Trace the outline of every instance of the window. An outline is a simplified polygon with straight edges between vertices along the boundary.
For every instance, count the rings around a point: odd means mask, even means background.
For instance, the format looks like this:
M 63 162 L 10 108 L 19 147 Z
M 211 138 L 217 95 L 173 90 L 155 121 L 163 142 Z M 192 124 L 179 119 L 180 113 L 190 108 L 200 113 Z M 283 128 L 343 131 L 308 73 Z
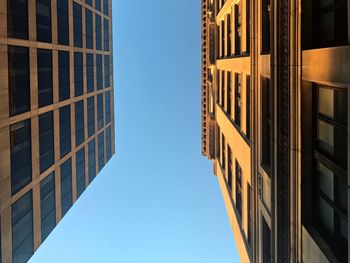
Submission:
M 43 173 L 45 171 L 54 164 L 54 126 L 53 113 L 54 112 L 50 111 L 39 116 L 39 140 L 40 162 L 40 173 Z
M 313 1 L 314 19 L 314 48 L 327 47 L 346 45 L 348 44 L 348 9 L 346 0 L 332 0 L 330 1 L 322 0 L 320 1 Z
M 7 12 L 8 12 L 7 19 L 7 25 L 8 37 L 23 39 L 28 39 L 28 0 L 8 0 L 7 3 L 8 7 Z
M 227 112 L 230 117 L 232 117 L 231 114 L 231 105 L 232 97 L 231 80 L 231 73 L 229 70 L 227 73 L 227 82 L 226 80 L 227 86 Z
M 248 182 L 247 187 L 247 212 L 248 220 L 247 218 L 248 224 L 248 231 L 247 229 L 248 234 L 247 241 L 251 249 L 252 249 L 253 233 L 253 205 L 252 207 L 253 194 L 252 190 Z
M 246 113 L 246 135 L 248 139 L 249 140 L 250 140 L 251 126 L 251 119 L 250 115 L 251 111 L 251 102 L 250 104 L 251 98 L 250 80 L 250 76 L 248 74 L 246 77 Z
M 105 163 L 105 159 L 104 161 L 105 156 L 104 149 L 105 151 L 104 142 L 104 132 L 103 132 L 98 135 L 98 171 L 101 171 Z
M 68 0 L 57 0 L 57 13 L 58 39 L 58 44 L 65 45 L 69 45 L 69 21 L 68 4 Z
M 221 151 L 222 149 L 221 156 L 221 165 L 223 170 L 225 171 L 226 169 L 226 153 L 225 146 L 226 148 L 226 143 L 225 138 L 223 133 L 221 136 L 222 137 L 221 144 Z
M 111 130 L 111 126 L 109 126 L 108 128 L 107 126 L 106 133 L 106 162 L 110 160 L 112 155 L 112 143 Z
M 102 128 L 104 123 L 103 112 L 103 94 L 98 94 L 97 97 L 97 112 L 98 116 L 96 117 L 98 117 L 97 122 L 98 120 L 98 129 L 101 129 Z
M 84 101 L 82 100 L 80 101 L 75 103 L 75 132 L 76 146 L 79 146 L 84 140 L 85 135 L 84 132 Z
M 92 0 L 85 0 L 86 4 L 90 5 L 91 7 L 92 5 Z
M 52 39 L 51 28 L 51 0 L 36 0 L 36 23 L 37 37 L 37 41 L 46 42 L 51 43 Z
M 87 99 L 88 115 L 88 137 L 92 136 L 95 132 L 95 104 L 94 97 L 90 97 Z
M 237 160 L 236 160 L 235 164 L 236 182 L 236 207 L 239 214 L 240 218 L 242 218 L 242 169 Z
M 264 53 L 270 53 L 270 29 L 271 11 L 271 7 L 270 0 L 262 0 L 261 19 L 262 19 L 261 24 L 262 22 L 262 27 L 261 32 L 262 30 L 261 45 L 261 52 Z
M 227 52 L 228 54 L 226 55 L 230 56 L 231 54 L 231 36 L 232 38 L 231 33 L 231 16 L 229 13 L 227 16 L 227 39 L 226 37 Z
M 235 122 L 238 127 L 241 127 L 241 109 L 242 103 L 241 99 L 242 83 L 242 78 L 241 74 L 235 73 Z
M 32 165 L 31 142 L 31 124 L 29 119 L 24 121 L 14 124 L 10 126 L 10 136 L 11 158 L 11 191 L 12 195 L 16 194 L 20 190 L 29 183 L 31 182 L 32 178 Z
M 265 78 L 262 78 L 262 90 L 261 88 L 262 95 L 262 99 L 261 104 L 262 110 L 261 115 L 262 113 L 261 120 L 261 137 L 262 143 L 261 141 L 262 153 L 261 151 L 262 157 L 262 165 L 268 174 L 270 174 L 271 160 L 271 145 L 270 136 L 272 131 L 271 126 L 272 122 L 271 121 L 271 110 L 272 106 L 270 102 L 274 100 L 271 99 L 270 87 L 270 83 L 269 79 Z
M 262 219 L 263 223 L 263 259 L 263 263 L 271 263 L 271 232 L 269 227 L 264 218 Z
M 104 49 L 105 51 L 109 51 L 109 23 L 108 19 L 104 18 Z
M 102 55 L 100 54 L 96 54 L 96 72 L 97 86 L 97 90 L 99 90 L 103 88 L 103 82 L 102 65 Z
M 34 248 L 33 225 L 33 212 L 32 191 L 29 191 L 22 197 L 12 205 L 12 259 L 13 263 L 18 263 L 27 262 L 34 253 Z
M 225 71 L 221 71 L 221 95 L 220 99 L 221 103 L 220 103 L 222 107 L 222 109 L 225 109 Z
M 105 88 L 111 87 L 110 86 L 110 66 L 109 57 L 110 59 L 109 55 L 105 55 L 104 58 L 104 72 L 105 80 L 104 85 L 105 83 Z
M 332 249 L 335 255 L 339 256 L 340 261 L 346 261 L 347 257 L 348 227 L 348 216 L 347 179 L 348 146 L 347 134 L 348 120 L 347 113 L 348 109 L 347 98 L 347 90 L 318 85 L 314 85 L 317 105 L 313 118 L 316 124 L 314 139 L 316 139 L 314 153 L 315 160 L 314 175 L 314 213 L 313 217 L 318 230 Z
M 72 205 L 72 166 L 71 159 L 66 160 L 61 166 L 60 170 L 61 174 L 61 214 L 62 218 L 65 215 Z
M 224 57 L 225 55 L 225 25 L 224 21 L 221 21 L 220 25 L 221 27 L 221 57 Z
M 29 69 L 29 49 L 25 47 L 8 46 L 8 67 L 9 89 L 9 106 L 10 116 L 12 116 L 26 112 L 30 110 L 30 92 Z
M 86 53 L 87 69 L 87 92 L 93 92 L 94 90 L 94 65 L 93 54 Z
M 101 11 L 101 0 L 95 0 L 95 8 L 96 10 Z
M 107 91 L 105 94 L 105 124 L 108 125 L 106 124 L 110 123 L 111 119 L 111 112 L 110 95 L 110 91 Z
M 92 12 L 88 9 L 86 7 L 85 11 L 85 15 L 86 31 L 86 48 L 92 49 L 93 47 L 93 21 Z
M 242 29 L 242 8 L 241 1 L 240 1 L 236 4 L 235 5 L 235 55 L 240 55 L 241 53 L 241 47 Z
M 109 14 L 109 9 L 108 11 L 109 5 L 108 4 L 108 0 L 103 0 L 103 12 L 107 17 Z
M 83 95 L 84 90 L 83 89 L 83 54 L 79 52 L 74 52 L 74 74 L 75 92 L 75 96 L 77 97 Z
M 69 51 L 58 51 L 58 60 L 59 68 L 58 75 L 59 95 L 59 101 L 63 101 L 70 98 L 70 55 Z
M 62 158 L 66 155 L 71 151 L 71 117 L 70 104 L 66 106 L 59 109 L 59 115 L 60 121 L 59 119 L 60 131 L 60 158 Z
M 80 197 L 80 196 L 85 189 L 85 148 L 82 148 L 81 150 L 76 153 L 76 182 L 77 198 Z
M 231 196 L 232 190 L 232 151 L 230 145 L 228 145 L 228 173 L 227 182 L 230 194 Z
M 89 142 L 88 147 L 88 160 L 89 164 L 88 165 L 89 169 L 88 170 L 89 182 L 90 184 L 95 177 L 96 175 L 96 170 L 95 147 L 95 140 L 93 140 Z
M 250 8 L 250 0 L 249 0 L 247 1 L 246 2 L 246 53 L 249 54 L 250 52 L 250 24 L 251 26 L 250 13 L 251 9 Z
M 41 182 L 40 187 L 41 209 L 41 241 L 43 242 L 52 231 L 56 224 L 56 219 L 55 196 L 55 173 L 52 173 L 43 180 Z
M 220 152 L 221 147 L 220 143 L 220 139 L 221 133 L 220 128 L 216 123 L 216 158 L 219 162 L 221 161 L 220 157 L 221 151 Z
M 101 16 L 95 14 L 95 36 L 96 44 L 95 46 L 97 50 L 102 50 L 102 31 L 101 33 L 102 27 L 101 29 L 102 24 L 101 20 Z
M 73 24 L 74 42 L 74 46 L 77 47 L 82 47 L 82 9 L 81 5 L 80 5 L 75 2 L 73 2 Z
M 50 50 L 42 49 L 38 49 L 37 52 L 38 75 L 38 101 L 39 107 L 43 107 L 49 105 L 53 103 L 53 83 L 52 60 L 52 51 Z

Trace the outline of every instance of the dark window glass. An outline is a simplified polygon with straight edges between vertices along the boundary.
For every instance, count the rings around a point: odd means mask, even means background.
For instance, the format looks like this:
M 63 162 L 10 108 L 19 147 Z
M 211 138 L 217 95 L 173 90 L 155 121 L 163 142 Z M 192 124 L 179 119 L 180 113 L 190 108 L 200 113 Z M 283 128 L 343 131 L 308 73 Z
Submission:
M 225 109 L 225 71 L 221 71 L 221 91 L 220 104 L 222 107 L 222 109 Z
M 251 98 L 250 80 L 250 76 L 248 75 L 247 74 L 246 81 L 246 89 L 247 93 L 246 94 L 246 135 L 248 139 L 249 140 L 250 140 L 251 124 L 250 114 L 251 110 L 251 102 L 250 104 Z
M 107 51 L 109 50 L 109 23 L 108 19 L 104 18 L 104 50 Z
M 93 47 L 93 24 L 92 13 L 89 9 L 85 9 L 85 14 L 86 32 L 86 48 L 92 49 Z
M 226 80 L 227 88 L 227 111 L 228 115 L 232 118 L 231 113 L 232 109 L 231 108 L 232 95 L 231 80 L 231 73 L 229 70 L 227 73 L 227 82 Z
M 39 116 L 39 137 L 40 159 L 40 173 L 43 173 L 45 171 L 54 164 L 54 126 L 53 113 L 54 112 L 50 111 Z
M 84 104 L 83 100 L 80 101 L 75 103 L 75 132 L 76 146 L 80 145 L 84 140 Z
M 95 8 L 96 10 L 101 11 L 101 0 L 95 0 Z
M 108 125 L 106 124 L 110 123 L 111 119 L 111 112 L 110 95 L 110 91 L 107 91 L 105 94 L 105 124 Z
M 7 11 L 8 12 L 7 19 L 7 23 L 8 37 L 18 38 L 23 39 L 28 39 L 28 0 L 8 0 L 7 3 L 8 8 Z
M 79 52 L 75 52 L 74 55 L 74 74 L 75 92 L 75 97 L 83 95 L 83 54 Z
M 89 97 L 87 101 L 88 113 L 88 137 L 92 136 L 95 132 L 95 104 L 94 97 Z
M 315 93 L 316 108 L 313 119 L 316 125 L 314 137 L 315 144 L 314 154 L 315 158 L 314 175 L 314 213 L 313 217 L 318 230 L 341 262 L 345 262 L 347 258 L 348 238 L 348 199 L 347 190 L 348 142 L 347 138 L 348 116 L 347 90 L 318 85 L 314 85 Z
M 102 128 L 104 123 L 103 110 L 103 94 L 99 94 L 98 96 L 97 94 L 97 111 L 98 119 L 97 117 L 98 125 L 98 129 L 101 129 Z
M 226 40 L 225 33 L 225 24 L 223 19 L 220 24 L 221 30 L 221 57 L 224 57 L 225 55 L 225 38 Z
M 240 217 L 242 218 L 242 169 L 237 160 L 236 160 L 235 164 L 236 180 L 236 207 Z
M 225 171 L 226 169 L 226 143 L 225 138 L 223 133 L 221 136 L 222 137 L 221 142 L 221 165 L 223 170 Z
M 8 66 L 9 88 L 9 105 L 10 117 L 30 110 L 30 92 L 29 69 L 29 49 L 25 47 L 8 46 Z
M 220 152 L 221 147 L 220 140 L 221 133 L 220 128 L 217 124 L 216 126 L 216 158 L 219 162 L 221 161 L 220 157 L 221 151 Z
M 104 58 L 104 74 L 105 78 L 104 78 L 105 80 L 104 85 L 105 83 L 105 88 L 111 87 L 110 86 L 110 64 L 109 57 L 110 59 L 109 55 L 105 55 Z
M 57 16 L 58 36 L 58 43 L 64 45 L 69 45 L 69 21 L 68 4 L 68 0 L 57 0 Z
M 246 41 L 246 53 L 249 54 L 250 52 L 250 24 L 251 26 L 250 13 L 251 9 L 250 8 L 250 1 L 246 1 Z
M 241 47 L 242 29 L 242 8 L 241 1 L 240 1 L 236 4 L 235 5 L 235 53 L 236 55 L 240 55 L 242 52 Z
M 82 47 L 82 9 L 81 5 L 80 5 L 75 2 L 73 2 L 73 24 L 74 42 L 74 46 L 77 47 Z
M 92 140 L 88 145 L 88 159 L 89 165 L 88 163 L 89 170 L 88 174 L 89 178 L 89 182 L 90 184 L 95 177 L 96 175 L 96 169 L 95 146 L 95 140 Z
M 112 143 L 111 130 L 111 126 L 109 126 L 106 130 L 106 162 L 110 160 L 112 155 Z
M 59 101 L 63 101 L 70 98 L 70 55 L 69 51 L 59 51 L 58 54 L 58 58 L 59 70 L 58 74 L 59 90 Z
M 36 0 L 36 23 L 37 37 L 37 41 L 46 42 L 51 43 L 52 39 L 51 28 L 51 0 Z
M 253 210 L 252 212 L 253 206 L 252 208 L 253 192 L 248 182 L 247 187 L 247 204 L 248 228 L 248 232 L 247 241 L 250 246 L 250 248 L 252 248 L 253 232 Z
M 61 213 L 62 217 L 65 215 L 72 205 L 72 166 L 71 159 L 66 160 L 61 166 L 60 173 L 61 171 Z
M 10 136 L 11 158 L 11 188 L 12 196 L 20 190 L 32 180 L 32 165 L 31 142 L 31 125 L 30 120 L 27 120 L 14 124 L 10 126 Z
M 41 236 L 42 242 L 44 241 L 54 228 L 56 225 L 56 219 L 55 196 L 55 173 L 52 173 L 43 180 L 40 185 L 41 208 Z
M 103 0 L 103 12 L 107 17 L 109 14 L 109 10 L 108 12 L 109 5 L 108 4 L 108 0 Z
M 232 151 L 230 145 L 228 145 L 228 170 L 227 183 L 229 190 L 231 196 L 231 194 L 233 189 L 232 188 Z
M 94 90 L 94 63 L 93 54 L 86 53 L 87 73 L 87 92 L 93 92 Z
M 52 51 L 50 50 L 42 49 L 38 49 L 37 52 L 38 74 L 38 101 L 39 107 L 43 107 L 49 105 L 53 103 L 53 92 L 52 59 Z
M 103 167 L 105 163 L 105 156 L 104 149 L 105 151 L 104 142 L 104 132 L 103 132 L 98 135 L 98 171 L 100 171 Z
M 92 6 L 92 0 L 85 0 L 85 3 L 91 6 Z
M 227 36 L 226 40 L 227 44 L 226 42 L 227 48 L 227 55 L 230 56 L 231 54 L 231 15 L 229 14 L 227 14 Z
M 62 158 L 71 151 L 71 117 L 70 105 L 65 106 L 59 109 L 59 115 L 60 121 L 59 119 L 60 131 L 60 157 Z
M 241 125 L 241 111 L 242 113 L 241 104 L 242 104 L 241 100 L 242 84 L 242 75 L 237 73 L 235 73 L 235 122 L 239 128 Z
M 34 252 L 34 246 L 33 223 L 33 210 L 32 195 L 32 191 L 29 191 L 22 197 L 12 205 L 12 257 L 13 263 L 23 263 L 28 261 Z
M 263 263 L 271 263 L 271 232 L 269 227 L 264 218 L 263 219 L 263 257 Z
M 97 50 L 102 50 L 102 27 L 101 29 L 102 24 L 101 20 L 101 16 L 95 14 L 95 31 L 96 29 L 95 36 L 96 44 L 95 46 Z
M 103 82 L 102 65 L 102 55 L 98 54 L 96 56 L 96 73 L 97 85 L 97 89 L 99 90 L 103 88 Z
M 271 11 L 271 7 L 270 0 L 262 0 L 261 18 L 262 28 L 261 51 L 261 52 L 265 53 L 269 53 L 270 51 L 270 27 Z
M 80 196 L 85 189 L 85 148 L 82 148 L 81 150 L 76 153 L 76 183 L 77 197 L 81 197 Z
M 270 174 L 271 160 L 271 152 L 272 154 L 271 147 L 271 125 L 271 110 L 272 108 L 271 101 L 273 101 L 271 98 L 270 87 L 270 83 L 269 79 L 265 78 L 262 78 L 262 99 L 261 104 L 262 110 L 261 115 L 262 113 L 261 120 L 261 136 L 262 144 L 261 142 L 262 152 L 262 164 L 267 173 Z

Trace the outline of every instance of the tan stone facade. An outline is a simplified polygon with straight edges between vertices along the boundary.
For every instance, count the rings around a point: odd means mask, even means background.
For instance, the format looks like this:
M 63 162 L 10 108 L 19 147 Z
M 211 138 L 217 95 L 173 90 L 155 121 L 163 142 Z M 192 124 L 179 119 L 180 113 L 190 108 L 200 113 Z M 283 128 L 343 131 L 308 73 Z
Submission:
M 349 193 L 349 115 L 350 81 L 349 76 L 350 50 L 349 1 L 337 1 L 338 7 L 326 3 L 318 5 L 318 1 L 289 0 L 285 1 L 253 0 L 202 0 L 202 154 L 213 161 L 215 174 L 219 181 L 241 262 L 345 262 L 349 260 L 348 245 L 349 231 L 348 227 Z
M 51 1 L 51 15 L 52 43 L 37 42 L 36 23 L 36 0 L 28 0 L 28 39 L 9 38 L 7 29 L 8 15 L 8 0 L 0 0 L 0 7 L 0 120 L 0 203 L 1 245 L 0 262 L 13 262 L 12 247 L 12 205 L 28 192 L 32 190 L 33 241 L 33 252 L 42 244 L 41 235 L 40 183 L 48 176 L 54 172 L 55 182 L 55 209 L 56 225 L 62 219 L 61 210 L 61 192 L 60 167 L 67 160 L 71 158 L 72 162 L 71 170 L 72 200 L 73 204 L 77 199 L 76 174 L 76 153 L 85 147 L 85 188 L 89 183 L 88 143 L 95 140 L 95 173 L 98 174 L 98 134 L 104 134 L 104 148 L 105 164 L 107 160 L 107 144 L 106 131 L 110 126 L 111 132 L 111 154 L 115 154 L 114 129 L 114 100 L 113 77 L 112 8 L 112 0 L 108 0 L 108 15 L 103 11 L 104 7 L 102 2 L 101 12 L 95 9 L 95 0 L 90 7 L 85 0 L 68 0 L 69 20 L 69 45 L 58 44 L 57 16 L 57 6 L 58 0 Z M 29 47 L 30 79 L 30 110 L 21 114 L 10 116 L 9 109 L 9 82 L 8 59 L 8 47 L 10 46 Z M 32 180 L 12 196 L 11 191 L 11 157 L 10 126 L 24 120 L 30 120 L 31 126 L 32 172 Z M 38 107 L 37 48 L 52 50 L 52 59 L 53 103 L 43 107 Z M 40 174 L 39 161 L 39 115 L 53 110 L 54 122 L 54 164 Z M 102 19 L 107 19 L 109 24 L 109 50 L 97 50 L 95 44 L 95 38 L 93 50 L 86 47 L 85 10 L 90 10 L 93 14 L 93 33 L 95 37 L 95 15 L 99 15 Z M 69 51 L 70 61 L 70 99 L 59 101 L 58 51 Z M 71 147 L 71 151 L 60 159 L 60 134 L 59 109 L 70 104 Z M 97 91 L 96 54 L 109 55 L 110 86 Z M 102 94 L 104 103 L 107 90 L 110 92 L 110 109 L 111 119 L 110 123 L 103 123 L 101 130 L 96 127 L 98 122 L 97 109 L 97 95 Z M 74 93 L 74 51 L 83 53 L 83 84 L 84 90 L 82 95 L 76 97 Z M 75 110 L 74 103 L 82 100 L 84 104 L 84 142 L 77 146 L 75 140 Z M 73 1 L 82 7 L 82 47 L 74 47 L 73 38 Z M 86 52 L 94 55 L 94 91 L 87 93 L 87 81 Z M 88 137 L 88 124 L 87 101 L 89 97 L 94 97 L 95 131 L 92 136 Z M 101 32 L 103 47 L 104 34 Z M 103 22 L 100 29 L 103 33 Z M 103 108 L 104 115 L 107 109 Z M 23 262 L 19 259 L 15 262 Z M 103 70 L 102 76 L 106 75 Z

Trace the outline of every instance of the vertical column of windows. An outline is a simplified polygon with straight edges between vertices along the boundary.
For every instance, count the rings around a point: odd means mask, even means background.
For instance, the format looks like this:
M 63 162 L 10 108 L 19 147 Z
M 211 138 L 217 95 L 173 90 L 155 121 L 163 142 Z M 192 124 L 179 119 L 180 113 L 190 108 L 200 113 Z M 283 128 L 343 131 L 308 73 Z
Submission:
M 53 103 L 53 82 L 52 59 L 52 50 L 42 49 L 38 49 L 37 52 L 37 57 L 38 79 L 38 101 L 39 107 L 43 107 L 49 105 Z
M 239 214 L 240 218 L 242 218 L 242 169 L 237 160 L 236 160 L 235 164 L 236 182 L 236 207 Z
M 105 88 L 111 87 L 110 86 L 110 64 L 109 57 L 110 59 L 109 55 L 104 55 L 104 81 L 105 79 L 104 84 Z
M 39 116 L 39 142 L 40 164 L 40 173 L 43 173 L 45 171 L 54 164 L 54 126 L 53 113 L 54 112 L 50 111 Z
M 79 197 L 85 189 L 85 148 L 82 148 L 81 150 L 76 153 L 76 183 L 77 193 L 77 197 Z
M 221 136 L 222 137 L 221 144 L 221 165 L 223 170 L 225 171 L 226 169 L 226 142 L 223 132 Z
M 51 0 L 36 0 L 36 23 L 37 41 L 46 42 L 51 43 L 52 39 L 51 26 Z
M 57 0 L 57 23 L 58 31 L 57 29 L 58 37 L 58 44 L 65 45 L 69 45 L 69 19 L 68 4 L 68 0 Z
M 41 215 L 41 241 L 43 242 L 52 231 L 56 225 L 56 218 L 55 195 L 55 173 L 52 173 L 43 180 L 41 181 L 40 185 Z
M 96 74 L 97 90 L 99 90 L 103 88 L 103 81 L 102 64 L 102 55 L 100 54 L 96 54 Z
M 85 19 L 86 37 L 86 48 L 92 49 L 93 47 L 93 15 L 92 13 L 89 9 L 85 8 Z
M 111 126 L 109 126 L 108 128 L 107 126 L 106 133 L 106 162 L 107 162 L 111 159 L 112 153 L 112 143 Z
M 58 76 L 59 96 L 59 101 L 63 101 L 69 99 L 70 97 L 70 60 L 69 51 L 58 51 Z
M 107 17 L 109 14 L 109 9 L 108 11 L 109 7 L 108 1 L 110 0 L 103 0 L 103 12 Z
M 101 0 L 95 0 L 95 8 L 96 10 L 101 11 Z
M 75 132 L 76 146 L 78 146 L 83 142 L 85 138 L 84 129 L 84 104 L 83 100 L 82 100 L 75 103 Z
M 87 73 L 87 92 L 89 93 L 94 91 L 94 63 L 93 54 L 87 53 L 86 55 Z
M 74 42 L 74 46 L 77 47 L 82 47 L 82 9 L 81 5 L 80 5 L 75 2 L 73 2 L 73 24 Z
M 227 71 L 227 82 L 226 80 L 227 88 L 227 111 L 228 115 L 232 118 L 231 113 L 231 106 L 232 96 L 231 79 L 231 72 L 229 71 Z
M 240 1 L 236 4 L 235 5 L 235 55 L 240 55 L 241 53 L 241 47 L 242 29 L 242 11 L 241 13 L 242 8 L 241 1 Z
M 101 129 L 102 128 L 104 124 L 103 109 L 104 108 L 103 105 L 103 94 L 98 94 L 97 97 L 97 108 L 98 120 L 97 118 L 98 124 L 98 129 Z
M 104 166 L 105 162 L 105 153 L 104 136 L 104 132 L 101 132 L 98 136 L 98 170 L 101 171 L 101 170 Z
M 72 167 L 71 158 L 70 158 L 62 164 L 60 169 L 61 175 L 61 213 L 62 217 L 65 215 L 72 205 Z
M 109 51 L 109 23 L 108 19 L 104 18 L 104 23 L 103 27 L 104 33 L 104 49 L 105 51 Z
M 271 263 L 271 247 L 272 249 L 271 242 L 271 231 L 265 219 L 263 217 L 262 221 L 263 221 L 262 225 L 263 239 L 263 249 L 262 253 L 263 263 Z
M 95 97 L 91 96 L 93 97 L 89 97 L 87 101 L 88 113 L 88 137 L 92 136 L 95 132 Z
M 89 171 L 88 169 L 89 182 L 91 183 L 94 178 L 95 178 L 96 174 L 96 170 L 95 147 L 95 140 L 93 140 L 89 142 L 88 147 L 88 161 Z
M 246 116 L 246 135 L 249 141 L 251 138 L 250 139 L 251 134 L 251 116 L 250 118 L 251 110 L 251 94 L 250 81 L 250 77 L 251 76 L 247 75 L 246 80 Z
M 232 151 L 230 145 L 228 145 L 228 174 L 227 181 L 230 194 L 231 196 L 232 190 Z
M 229 13 L 227 16 L 227 36 L 226 40 L 227 44 L 226 42 L 227 48 L 227 55 L 230 56 L 231 54 L 231 16 Z
M 80 52 L 74 52 L 74 74 L 75 92 L 75 96 L 77 97 L 83 95 L 83 90 L 84 92 L 83 85 L 83 54 Z
M 261 30 L 262 34 L 261 41 L 261 52 L 265 53 L 269 53 L 270 51 L 270 27 L 271 13 L 271 9 L 270 0 L 262 0 L 261 7 L 262 5 L 261 12 L 261 26 L 262 26 Z
M 241 74 L 235 73 L 235 122 L 238 127 L 241 127 L 241 107 L 242 103 L 241 99 L 242 83 L 242 78 Z
M 261 93 L 262 91 L 261 104 L 261 108 L 262 106 L 261 113 L 261 143 L 262 165 L 268 174 L 270 174 L 271 160 L 271 146 L 270 135 L 272 130 L 271 127 L 272 122 L 271 121 L 271 107 L 272 109 L 271 101 L 272 103 L 270 88 L 270 81 L 266 78 L 262 78 L 262 86 Z
M 59 119 L 60 133 L 60 158 L 62 158 L 66 155 L 71 151 L 71 117 L 70 104 L 66 106 L 59 109 L 59 115 L 60 121 Z
M 7 27 L 8 37 L 23 39 L 28 39 L 29 35 L 28 34 L 28 0 L 7 0 Z
M 102 50 L 102 40 L 101 23 L 101 16 L 95 14 L 95 39 L 96 43 L 95 46 L 97 50 Z
M 107 91 L 105 94 L 105 123 L 106 125 L 110 123 L 111 121 L 111 112 L 110 95 L 110 91 Z

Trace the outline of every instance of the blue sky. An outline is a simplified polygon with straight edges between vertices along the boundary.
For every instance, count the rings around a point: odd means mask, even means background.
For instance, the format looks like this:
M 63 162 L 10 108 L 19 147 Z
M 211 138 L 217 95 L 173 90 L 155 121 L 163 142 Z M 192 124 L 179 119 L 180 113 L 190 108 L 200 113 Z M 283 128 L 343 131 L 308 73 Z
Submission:
M 208 263 L 239 262 L 232 233 L 230 228 L 218 182 L 212 171 L 212 164 L 201 155 L 201 124 L 200 23 L 200 0 L 113 0 L 114 67 L 116 140 L 116 154 L 80 198 L 31 259 L 30 263 L 110 262 L 125 263 Z

